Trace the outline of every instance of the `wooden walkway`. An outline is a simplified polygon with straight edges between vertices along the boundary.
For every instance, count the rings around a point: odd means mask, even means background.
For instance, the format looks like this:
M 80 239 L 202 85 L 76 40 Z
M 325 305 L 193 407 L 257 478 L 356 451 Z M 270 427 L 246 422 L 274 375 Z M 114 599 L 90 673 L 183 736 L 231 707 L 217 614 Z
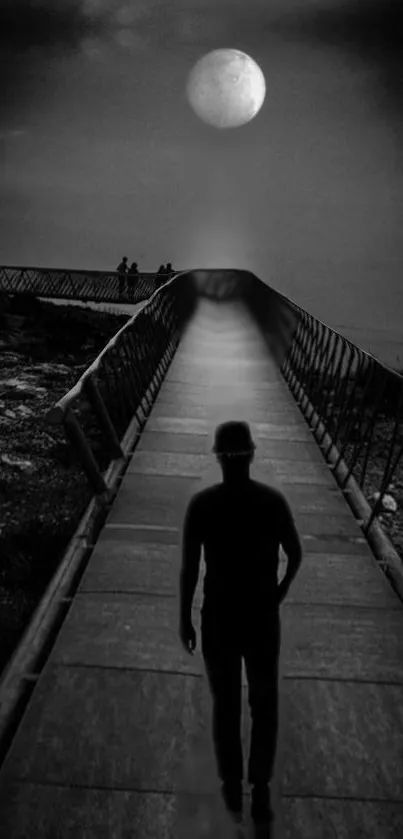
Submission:
M 0 775 L 0 836 L 9 839 L 99 839 L 188 839 L 229 837 L 233 834 L 220 797 L 210 730 L 211 703 L 200 651 L 192 658 L 183 651 L 178 638 L 178 582 L 182 520 L 187 500 L 195 490 L 222 478 L 211 449 L 215 425 L 227 419 L 248 419 L 258 446 L 251 475 L 282 487 L 291 503 L 304 546 L 303 564 L 281 609 L 282 633 L 280 692 L 280 729 L 274 784 L 274 803 L 279 818 L 274 836 L 286 839 L 400 839 L 403 835 L 403 607 L 379 569 L 279 372 L 268 355 L 260 335 L 241 304 L 202 300 L 177 352 L 66 619 L 36 687 Z M 244 684 L 244 754 L 246 762 L 250 718 Z M 197 630 L 202 582 L 200 578 L 194 610 Z M 248 788 L 245 784 L 245 811 L 249 809 Z

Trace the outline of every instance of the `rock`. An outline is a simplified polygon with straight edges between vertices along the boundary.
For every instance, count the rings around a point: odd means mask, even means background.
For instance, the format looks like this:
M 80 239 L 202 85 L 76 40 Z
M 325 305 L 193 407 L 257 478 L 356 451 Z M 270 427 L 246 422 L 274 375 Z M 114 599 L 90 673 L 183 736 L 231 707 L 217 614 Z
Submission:
M 35 471 L 35 466 L 31 461 L 23 460 L 19 458 L 14 456 L 10 456 L 6 454 L 7 455 L 0 455 L 0 460 L 5 463 L 11 466 L 14 466 L 21 469 L 25 471 L 26 470 Z
M 53 363 L 43 362 L 39 364 L 38 363 L 37 368 L 39 368 L 41 372 L 55 372 L 53 371 L 69 373 L 71 368 L 66 365 L 61 363 Z
M 15 388 L 19 390 L 25 390 L 30 389 L 30 385 L 20 379 L 16 378 L 10 378 L 8 379 L 4 379 L 0 380 L 0 384 Z
M 35 412 L 30 408 L 24 405 L 19 405 L 17 409 L 21 415 L 25 417 L 34 415 Z
M 389 494 L 385 494 L 383 497 L 381 507 L 382 505 L 382 509 L 388 512 L 397 512 L 397 503 L 393 496 Z M 370 498 L 376 503 L 380 497 L 380 492 L 375 492 Z

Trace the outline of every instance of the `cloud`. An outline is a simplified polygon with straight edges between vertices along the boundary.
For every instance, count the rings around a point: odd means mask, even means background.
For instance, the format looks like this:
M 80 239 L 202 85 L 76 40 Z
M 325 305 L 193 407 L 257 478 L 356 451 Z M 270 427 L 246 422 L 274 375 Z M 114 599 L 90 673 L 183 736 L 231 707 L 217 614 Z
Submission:
M 7 124 L 9 117 L 21 112 L 26 102 L 32 102 L 41 83 L 42 64 L 45 70 L 47 60 L 54 55 L 59 57 L 60 53 L 77 50 L 86 42 L 99 43 L 108 29 L 111 0 L 106 3 L 99 0 L 0 0 L 0 46 L 3 62 L 3 84 L 0 90 L 0 119 Z
M 292 14 L 279 17 L 276 22 L 268 22 L 266 30 L 272 29 L 284 34 L 291 33 L 302 38 L 310 38 L 345 49 L 356 55 L 374 70 L 378 78 L 378 96 L 389 109 L 401 112 L 403 104 L 402 96 L 403 88 L 403 52 L 401 46 L 403 23 L 403 0 L 339 0 L 338 4 L 307 6 L 300 10 L 294 10 Z
M 400 0 L 345 0 L 329 6 L 306 7 L 292 16 L 296 26 L 301 32 L 304 28 L 322 39 L 348 43 L 364 51 L 371 49 L 400 48 L 403 17 L 403 9 Z
M 27 129 L 6 129 L 0 131 L 0 139 L 3 140 L 20 137 L 20 136 L 24 136 L 27 132 Z
M 136 32 L 129 28 L 116 29 L 114 37 L 115 42 L 122 48 L 134 52 L 138 53 L 142 52 L 148 48 L 148 42 L 147 38 L 143 36 L 139 36 Z
M 24 51 L 33 47 L 39 48 L 44 47 L 50 48 L 62 45 L 75 45 L 85 36 L 95 34 L 105 27 L 105 11 L 94 3 L 89 8 L 87 0 L 21 0 L 0 0 L 0 44 L 8 53 Z

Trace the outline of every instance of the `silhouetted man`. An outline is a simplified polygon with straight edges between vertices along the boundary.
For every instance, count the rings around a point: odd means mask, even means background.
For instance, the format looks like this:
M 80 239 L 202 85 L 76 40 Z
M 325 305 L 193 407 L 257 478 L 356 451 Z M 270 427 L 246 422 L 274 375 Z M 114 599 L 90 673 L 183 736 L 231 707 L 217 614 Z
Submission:
M 119 264 L 116 269 L 119 274 L 119 296 L 123 298 L 125 287 L 125 276 L 128 270 L 127 262 L 128 258 L 124 256 Z
M 249 471 L 255 448 L 247 422 L 227 422 L 216 429 L 214 449 L 223 473 L 223 481 L 195 494 L 188 505 L 183 528 L 183 557 L 180 581 L 180 637 L 186 651 L 193 654 L 196 644 L 196 637 L 191 618 L 192 601 L 198 578 L 201 548 L 204 548 L 205 573 L 201 625 L 202 652 L 213 700 L 213 739 L 224 801 L 235 822 L 242 824 L 242 796 L 243 762 L 240 731 L 241 713 L 241 666 L 244 658 L 249 688 L 249 700 L 252 724 L 247 782 L 252 785 L 252 820 L 269 831 L 273 815 L 270 802 L 270 786 L 276 749 L 278 720 L 278 663 L 280 647 L 280 619 L 279 608 L 299 567 L 302 557 L 301 545 L 289 504 L 280 491 L 250 478 Z M 277 581 L 280 543 L 288 556 L 287 572 L 279 585 Z
M 165 273 L 168 275 L 172 273 L 174 273 L 172 267 L 172 265 L 169 261 L 166 266 Z
M 133 300 L 134 296 L 135 287 L 138 276 L 139 278 L 139 273 L 137 265 L 137 262 L 133 262 L 128 272 L 127 278 L 128 288 L 128 292 L 129 298 Z

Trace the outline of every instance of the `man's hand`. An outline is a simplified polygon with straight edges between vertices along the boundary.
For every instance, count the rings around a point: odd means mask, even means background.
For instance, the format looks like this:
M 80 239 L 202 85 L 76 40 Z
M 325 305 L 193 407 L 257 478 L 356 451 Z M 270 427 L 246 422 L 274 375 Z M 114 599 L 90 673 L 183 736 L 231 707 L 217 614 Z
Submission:
M 286 595 L 286 593 L 280 583 L 277 588 L 277 604 L 280 605 L 283 601 Z
M 191 621 L 181 621 L 180 626 L 180 638 L 183 646 L 185 650 L 188 654 L 193 655 L 196 647 L 196 634 L 195 630 Z

